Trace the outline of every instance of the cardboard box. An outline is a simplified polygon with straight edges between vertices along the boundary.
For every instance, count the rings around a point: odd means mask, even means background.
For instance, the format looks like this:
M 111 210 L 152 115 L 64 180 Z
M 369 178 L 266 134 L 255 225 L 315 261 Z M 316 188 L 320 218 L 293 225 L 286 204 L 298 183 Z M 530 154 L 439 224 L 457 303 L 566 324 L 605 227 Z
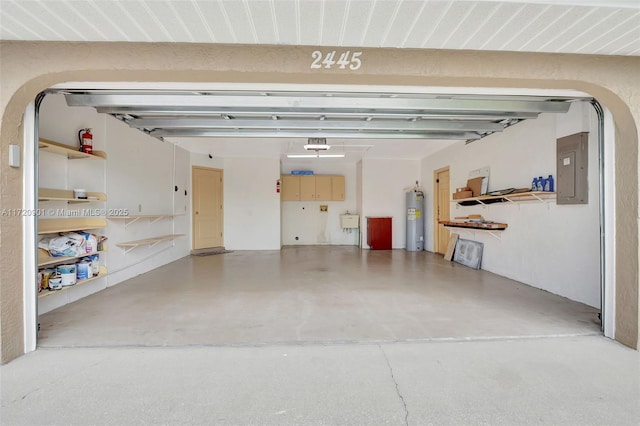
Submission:
M 472 197 L 472 191 L 470 190 L 464 190 L 460 191 L 457 191 L 452 194 L 454 200 L 468 198 Z
M 469 179 L 466 186 L 470 188 L 472 192 L 472 196 L 475 197 L 482 195 L 481 192 L 482 187 L 483 177 L 475 177 L 477 178 Z

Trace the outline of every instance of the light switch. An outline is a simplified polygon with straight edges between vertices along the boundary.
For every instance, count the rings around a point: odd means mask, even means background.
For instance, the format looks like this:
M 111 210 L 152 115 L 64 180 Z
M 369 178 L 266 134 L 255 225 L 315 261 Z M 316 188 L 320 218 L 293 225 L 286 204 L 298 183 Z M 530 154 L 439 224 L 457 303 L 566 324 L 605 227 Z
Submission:
M 16 145 L 9 145 L 9 166 L 12 167 L 20 167 L 20 161 L 21 163 L 20 154 L 20 146 Z

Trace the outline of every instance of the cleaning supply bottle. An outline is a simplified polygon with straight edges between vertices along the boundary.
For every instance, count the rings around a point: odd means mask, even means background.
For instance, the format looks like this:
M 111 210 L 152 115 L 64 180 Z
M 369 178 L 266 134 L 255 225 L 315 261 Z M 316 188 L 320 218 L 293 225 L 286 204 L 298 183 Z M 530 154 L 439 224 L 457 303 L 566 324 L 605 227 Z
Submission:
M 537 191 L 537 187 L 538 179 L 534 177 L 532 183 L 531 187 L 531 191 L 533 192 Z
M 537 181 L 537 191 L 542 192 L 544 189 L 544 183 L 545 179 L 540 176 Z
M 549 175 L 547 179 L 546 178 L 545 191 L 550 192 L 554 192 L 554 180 L 552 175 Z

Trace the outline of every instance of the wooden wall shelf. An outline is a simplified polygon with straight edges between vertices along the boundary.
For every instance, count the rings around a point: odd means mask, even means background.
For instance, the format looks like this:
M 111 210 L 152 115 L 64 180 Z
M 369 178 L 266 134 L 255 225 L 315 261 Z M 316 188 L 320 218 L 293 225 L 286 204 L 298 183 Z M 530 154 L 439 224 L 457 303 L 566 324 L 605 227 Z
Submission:
M 55 294 L 59 294 L 65 291 L 70 289 L 96 280 L 105 277 L 109 274 L 105 266 L 100 266 L 100 271 L 97 276 L 78 281 L 75 285 L 63 287 L 59 290 L 44 290 L 38 294 L 38 298 L 46 297 Z
M 107 216 L 107 220 L 122 220 L 125 224 L 125 229 L 129 225 L 134 223 L 140 220 L 149 220 L 151 224 L 163 219 L 171 218 L 182 215 L 184 214 L 150 214 L 148 215 L 138 215 L 116 216 Z
M 508 228 L 508 224 L 503 223 L 489 222 L 461 222 L 443 221 L 439 221 L 439 223 L 446 227 L 451 228 L 456 228 L 456 230 L 461 230 L 474 232 L 477 231 L 486 232 L 495 238 L 501 240 L 500 233 Z
M 73 217 L 75 218 L 53 219 L 42 219 L 38 220 L 38 235 L 86 230 L 106 228 L 107 224 L 106 220 L 102 218 L 82 217 Z
M 491 222 L 490 223 L 482 222 L 462 222 L 442 221 L 438 222 L 446 227 L 464 228 L 478 230 L 490 230 L 494 231 L 499 230 L 504 230 L 508 228 L 508 224 Z
M 73 147 L 56 142 L 41 138 L 39 140 L 39 149 L 43 151 L 59 155 L 65 156 L 69 159 L 78 159 L 101 160 L 105 160 L 107 157 L 106 153 L 102 151 L 93 151 L 93 154 L 88 154 L 78 150 Z
M 486 205 L 507 202 L 512 203 L 529 202 L 533 201 L 535 202 L 548 203 L 556 199 L 556 192 L 549 192 L 533 191 L 531 192 L 527 192 L 493 196 L 487 195 L 482 196 L 450 200 L 458 206 Z
M 66 190 L 46 188 L 39 188 L 38 197 L 38 201 L 66 201 L 71 204 L 79 203 L 98 202 L 103 202 L 108 200 L 106 194 L 99 192 L 87 192 L 87 199 L 75 199 L 73 190 Z
M 118 243 L 115 245 L 124 249 L 125 249 L 125 254 L 140 246 L 150 246 L 152 247 L 163 241 L 171 241 L 177 238 L 184 236 L 184 234 L 170 234 L 161 236 L 148 238 L 140 240 Z
M 46 266 L 59 264 L 69 262 L 67 261 L 78 259 L 96 254 L 101 254 L 107 252 L 108 250 L 97 251 L 76 256 L 62 257 L 54 257 L 48 254 L 46 250 L 39 248 L 38 251 L 38 267 L 41 268 Z

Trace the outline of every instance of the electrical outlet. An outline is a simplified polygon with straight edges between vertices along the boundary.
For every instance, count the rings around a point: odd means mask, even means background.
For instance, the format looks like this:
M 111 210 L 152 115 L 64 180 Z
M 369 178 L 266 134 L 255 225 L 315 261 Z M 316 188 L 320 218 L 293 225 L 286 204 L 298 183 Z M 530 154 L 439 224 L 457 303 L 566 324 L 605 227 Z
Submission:
M 328 212 L 328 205 L 320 205 L 320 212 Z

